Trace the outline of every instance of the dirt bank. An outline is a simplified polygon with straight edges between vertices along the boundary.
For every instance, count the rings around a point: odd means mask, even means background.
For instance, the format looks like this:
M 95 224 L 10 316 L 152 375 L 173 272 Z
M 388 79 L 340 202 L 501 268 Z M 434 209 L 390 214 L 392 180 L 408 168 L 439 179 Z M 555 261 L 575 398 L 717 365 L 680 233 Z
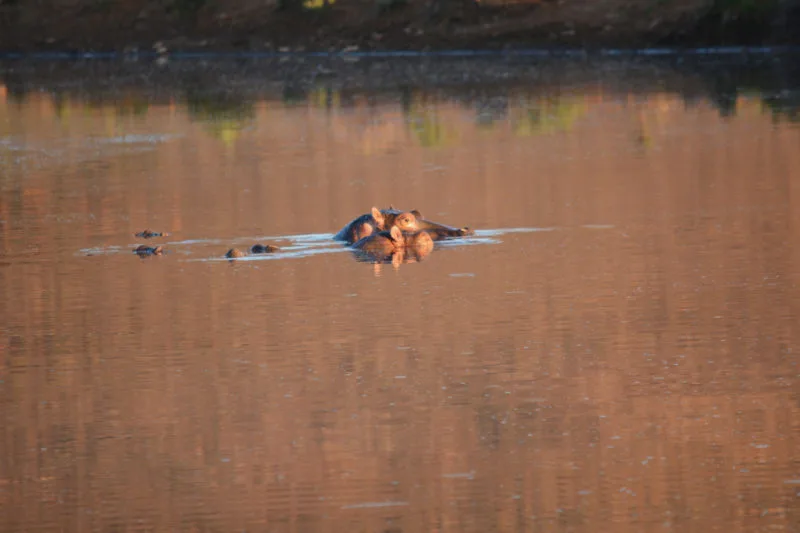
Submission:
M 355 47 L 362 49 L 491 48 L 528 46 L 633 47 L 660 45 L 731 44 L 781 44 L 800 40 L 800 32 L 789 31 L 800 20 L 797 0 L 773 0 L 754 4 L 741 0 L 565 0 L 503 4 L 465 0 L 416 0 L 401 4 L 387 5 L 394 0 L 341 0 L 321 9 L 292 8 L 294 0 L 49 0 L 0 0 L 0 51 L 73 51 L 150 50 L 159 42 L 170 50 L 241 50 L 264 51 L 282 49 L 328 50 Z

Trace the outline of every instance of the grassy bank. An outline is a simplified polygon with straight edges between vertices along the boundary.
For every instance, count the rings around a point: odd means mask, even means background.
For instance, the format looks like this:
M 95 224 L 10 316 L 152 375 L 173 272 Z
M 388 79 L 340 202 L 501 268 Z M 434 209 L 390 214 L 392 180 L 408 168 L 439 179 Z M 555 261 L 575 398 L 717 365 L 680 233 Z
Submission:
M 525 46 L 634 47 L 668 45 L 785 44 L 800 40 L 800 10 L 800 0 L 569 0 L 524 2 L 457 0 L 109 0 L 0 0 L 0 51 L 10 51 L 151 49 L 158 42 L 172 50 L 272 50 L 281 48 L 323 50 L 357 47 L 361 49 L 490 48 Z

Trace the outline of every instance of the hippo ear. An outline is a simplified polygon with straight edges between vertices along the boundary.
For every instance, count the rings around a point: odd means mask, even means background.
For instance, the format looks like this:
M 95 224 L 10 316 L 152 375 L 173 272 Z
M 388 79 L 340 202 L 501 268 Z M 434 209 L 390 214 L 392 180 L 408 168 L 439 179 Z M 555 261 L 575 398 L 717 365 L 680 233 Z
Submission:
M 365 222 L 357 228 L 355 233 L 354 240 L 359 240 L 362 238 L 370 236 L 373 232 L 373 228 L 370 224 Z
M 371 211 L 371 215 L 376 222 L 378 226 L 379 227 L 383 227 L 384 219 L 383 215 L 380 210 L 376 207 L 372 207 Z
M 403 237 L 402 232 L 397 226 L 393 226 L 390 231 L 390 233 L 392 240 L 398 243 L 402 243 L 403 241 Z
M 416 218 L 420 218 L 420 219 L 424 218 L 422 214 L 418 211 L 418 210 L 415 209 L 411 210 L 411 212 Z

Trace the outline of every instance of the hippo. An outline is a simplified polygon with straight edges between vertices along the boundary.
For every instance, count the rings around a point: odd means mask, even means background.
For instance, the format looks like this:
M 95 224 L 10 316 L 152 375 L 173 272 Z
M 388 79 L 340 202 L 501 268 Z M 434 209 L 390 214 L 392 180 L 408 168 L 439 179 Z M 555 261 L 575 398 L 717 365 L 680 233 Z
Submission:
M 169 236 L 169 233 L 163 232 L 154 232 L 148 229 L 146 229 L 143 231 L 135 234 L 135 237 L 138 237 L 147 239 L 155 237 L 164 237 Z
M 458 228 L 452 227 L 425 219 L 418 210 L 404 211 L 395 209 L 391 204 L 388 209 L 380 210 L 373 206 L 371 213 L 359 216 L 348 224 L 334 236 L 334 240 L 341 240 L 352 244 L 376 231 L 389 231 L 392 225 L 396 225 L 405 232 L 410 232 L 426 230 L 434 241 L 471 235 L 475 232 L 468 227 Z
M 132 251 L 141 257 L 153 255 L 163 255 L 163 249 L 161 246 L 153 247 L 149 247 L 145 245 L 140 245 Z
M 246 257 L 247 254 L 236 248 L 233 248 L 226 252 L 225 257 L 229 259 L 232 259 Z
M 397 226 L 393 226 L 390 231 L 381 231 L 360 239 L 353 246 L 358 256 L 373 261 L 398 263 L 418 260 L 427 255 L 433 250 L 433 238 L 425 231 L 411 232 L 402 232 Z M 405 261 L 406 257 L 411 261 Z
M 280 248 L 276 246 L 270 245 L 255 244 L 251 249 L 251 253 L 255 254 L 272 253 L 280 250 Z
M 387 210 L 381 210 L 374 206 L 369 214 L 362 215 L 353 220 L 334 236 L 334 240 L 346 241 L 349 244 L 353 244 L 359 240 L 369 236 L 378 231 L 390 231 L 392 227 L 397 227 L 402 231 L 414 231 L 417 229 L 416 224 L 416 215 L 412 212 L 395 210 L 391 208 Z
M 250 253 L 255 254 L 259 254 L 272 253 L 280 250 L 280 248 L 276 246 L 270 245 L 255 244 L 250 248 Z M 225 255 L 226 258 L 231 259 L 246 257 L 248 254 L 242 251 L 237 248 L 231 248 Z

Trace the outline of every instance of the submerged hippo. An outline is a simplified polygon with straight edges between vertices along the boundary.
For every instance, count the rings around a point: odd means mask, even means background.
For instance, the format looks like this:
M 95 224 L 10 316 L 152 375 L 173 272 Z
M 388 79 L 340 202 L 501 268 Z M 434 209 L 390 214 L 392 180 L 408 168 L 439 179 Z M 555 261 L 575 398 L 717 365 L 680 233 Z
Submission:
M 236 248 L 233 248 L 226 252 L 225 257 L 231 259 L 246 257 L 247 254 Z
M 145 238 L 147 239 L 155 237 L 165 237 L 170 235 L 166 232 L 154 232 L 148 229 L 146 229 L 143 231 L 135 234 L 135 237 Z
M 267 244 L 268 245 L 256 244 L 251 249 L 251 253 L 256 254 L 272 253 L 280 250 L 279 247 Z
M 163 255 L 163 249 L 161 246 L 153 247 L 149 247 L 145 245 L 141 245 L 136 248 L 132 251 L 141 257 L 153 255 Z
M 366 259 L 382 262 L 404 262 L 407 255 L 410 260 L 418 260 L 430 253 L 434 246 L 432 237 L 426 231 L 412 232 L 402 232 L 397 226 L 393 226 L 390 231 L 381 231 L 360 239 L 353 246 L 357 254 Z
M 255 254 L 259 254 L 272 253 L 280 250 L 279 247 L 267 244 L 267 245 L 257 244 L 252 246 L 249 253 Z M 225 255 L 226 258 L 231 259 L 246 257 L 248 254 L 242 251 L 237 248 L 231 248 Z
M 340 240 L 345 241 L 349 244 L 353 244 L 359 240 L 369 236 L 378 231 L 390 231 L 392 227 L 397 227 L 402 231 L 415 231 L 418 229 L 414 212 L 410 211 L 401 211 L 392 209 L 380 210 L 376 207 L 373 207 L 370 213 L 358 217 L 350 222 L 334 236 L 334 240 Z

